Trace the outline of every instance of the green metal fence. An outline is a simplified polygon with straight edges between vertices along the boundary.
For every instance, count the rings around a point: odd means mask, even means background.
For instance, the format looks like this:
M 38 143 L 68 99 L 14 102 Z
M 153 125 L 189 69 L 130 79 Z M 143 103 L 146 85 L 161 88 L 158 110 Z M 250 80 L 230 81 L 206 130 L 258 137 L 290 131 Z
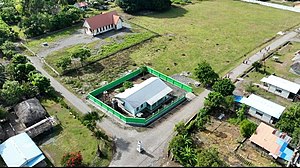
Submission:
M 173 108 L 185 100 L 185 96 L 182 96 L 178 98 L 169 105 L 163 109 L 155 113 L 150 117 L 146 119 L 147 118 L 139 118 L 129 117 L 125 116 L 103 102 L 93 96 L 94 95 L 89 94 L 88 96 L 89 100 L 101 107 L 108 112 L 112 114 L 119 119 L 127 124 L 139 125 L 143 126 L 147 125 L 155 120 L 172 109 Z
M 149 67 L 146 67 L 148 72 L 154 75 L 155 76 L 159 77 L 159 78 L 176 86 L 188 92 L 192 92 L 192 88 L 191 87 L 176 80 L 164 74 Z
M 103 92 L 112 88 L 124 82 L 125 81 L 130 79 L 140 74 L 141 72 L 142 74 L 142 70 L 140 68 L 136 70 L 127 75 L 124 76 L 106 85 L 91 92 L 90 93 L 91 95 L 96 96 Z
M 96 96 L 122 83 L 127 80 L 131 79 L 135 77 L 143 72 L 142 68 L 140 68 L 108 84 L 89 93 L 87 97 L 90 101 L 94 102 L 97 105 L 101 107 L 108 112 L 112 114 L 119 119 L 124 122 L 128 124 L 139 125 L 143 126 L 147 125 L 166 113 L 186 99 L 184 95 L 178 98 L 169 105 L 155 113 L 150 117 L 146 119 L 147 118 L 141 118 L 127 117 L 122 114 L 106 104 L 95 97 Z M 176 86 L 188 92 L 192 92 L 192 88 L 180 82 L 149 67 L 146 67 L 147 71 L 155 76 L 159 77 L 159 78 Z

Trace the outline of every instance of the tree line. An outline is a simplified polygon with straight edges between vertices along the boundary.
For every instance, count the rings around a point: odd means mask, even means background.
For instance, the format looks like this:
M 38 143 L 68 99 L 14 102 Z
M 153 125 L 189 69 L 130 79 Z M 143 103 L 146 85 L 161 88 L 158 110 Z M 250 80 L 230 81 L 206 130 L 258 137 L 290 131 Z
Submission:
M 44 34 L 44 33 L 61 29 L 70 26 L 76 22 L 80 21 L 82 18 L 82 11 L 72 5 L 68 5 L 76 2 L 75 1 L 59 0 L 18 0 L 14 1 L 4 0 L 0 0 L 0 16 L 4 22 L 10 25 L 17 25 L 23 30 L 26 37 L 32 37 Z

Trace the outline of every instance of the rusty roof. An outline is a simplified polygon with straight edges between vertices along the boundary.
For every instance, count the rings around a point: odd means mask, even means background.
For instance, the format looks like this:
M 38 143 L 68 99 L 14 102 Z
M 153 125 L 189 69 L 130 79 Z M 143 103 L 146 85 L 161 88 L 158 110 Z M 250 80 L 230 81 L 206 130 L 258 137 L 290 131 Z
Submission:
M 86 19 L 85 20 L 88 24 L 92 30 L 94 30 L 101 27 L 113 24 L 116 25 L 118 21 L 120 18 L 117 13 L 116 11 L 111 11 L 106 13 L 97 15 Z

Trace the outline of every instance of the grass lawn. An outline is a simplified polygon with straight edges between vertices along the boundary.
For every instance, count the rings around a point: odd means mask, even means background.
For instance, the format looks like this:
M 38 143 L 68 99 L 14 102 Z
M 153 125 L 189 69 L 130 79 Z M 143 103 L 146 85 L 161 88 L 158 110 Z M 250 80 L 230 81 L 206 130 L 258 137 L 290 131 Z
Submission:
M 42 102 L 43 106 L 46 108 L 47 112 L 51 115 L 56 115 L 61 123 L 62 130 L 60 132 L 57 128 L 54 132 L 55 136 L 50 135 L 51 139 L 49 139 L 47 143 L 41 146 L 40 147 L 51 161 L 52 161 L 55 166 L 61 166 L 60 162 L 63 155 L 68 152 L 72 152 L 81 151 L 83 158 L 84 163 L 92 164 L 95 166 L 108 166 L 112 157 L 112 148 L 103 141 L 98 140 L 93 136 L 91 131 L 86 127 L 78 120 L 73 118 L 73 115 L 70 115 L 68 109 L 62 108 L 60 104 L 55 103 L 55 101 L 47 100 Z M 95 159 L 96 157 L 96 153 L 98 142 L 101 148 L 102 146 L 102 151 L 107 157 L 99 159 Z
M 217 1 L 194 1 L 195 3 L 190 5 L 175 7 L 163 13 L 154 13 L 145 15 L 135 16 L 130 21 L 148 28 L 162 35 L 162 37 L 156 38 L 132 53 L 130 57 L 134 59 L 137 64 L 149 63 L 156 69 L 168 75 L 185 71 L 193 71 L 197 64 L 204 60 L 208 61 L 219 74 L 223 75 L 242 62 L 245 58 L 245 54 L 250 52 L 258 46 L 272 38 L 278 32 L 286 29 L 300 23 L 300 17 L 298 13 L 295 13 L 243 2 L 230 0 L 221 0 Z M 176 67 L 173 63 L 177 63 Z M 166 70 L 167 66 L 170 70 Z

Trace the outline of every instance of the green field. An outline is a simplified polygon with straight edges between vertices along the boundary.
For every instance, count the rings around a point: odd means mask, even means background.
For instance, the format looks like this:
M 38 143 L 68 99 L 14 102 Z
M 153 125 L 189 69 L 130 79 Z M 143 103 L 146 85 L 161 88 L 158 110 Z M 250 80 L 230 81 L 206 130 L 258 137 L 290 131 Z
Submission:
M 53 139 L 48 141 L 51 141 L 45 145 L 40 146 L 43 151 L 46 155 L 50 155 L 50 157 L 47 156 L 53 163 L 56 166 L 61 166 L 60 161 L 64 154 L 68 152 L 74 152 L 81 151 L 83 158 L 83 162 L 86 163 L 91 164 L 91 163 L 95 166 L 108 166 L 112 157 L 112 151 L 111 147 L 105 144 L 103 140 L 98 140 L 93 136 L 91 131 L 81 123 L 78 119 L 74 119 L 73 117 L 67 109 L 62 107 L 58 104 L 52 101 L 48 100 L 42 102 L 43 106 L 45 107 L 47 111 L 50 115 L 57 116 L 61 124 L 62 130 L 60 131 L 56 130 L 53 134 L 57 134 L 51 138 Z M 98 142 L 101 148 L 102 146 L 102 152 L 106 155 L 106 158 L 101 158 L 100 160 L 96 158 L 96 153 Z
M 162 35 L 162 37 L 156 38 L 129 55 L 138 64 L 147 64 L 160 71 L 170 75 L 184 71 L 193 71 L 197 64 L 206 59 L 220 75 L 223 75 L 242 62 L 245 57 L 244 55 L 250 52 L 263 43 L 275 36 L 277 32 L 282 31 L 293 26 L 300 23 L 300 14 L 276 9 L 253 4 L 230 0 L 219 0 L 217 1 L 194 1 L 195 3 L 190 5 L 173 7 L 171 10 L 163 13 L 154 13 L 141 16 L 135 16 L 130 20 L 135 23 L 148 28 Z M 176 67 L 174 63 L 177 63 Z
M 103 41 L 97 41 L 87 44 L 79 44 L 61 49 L 50 54 L 45 58 L 46 62 L 48 63 L 59 72 L 61 73 L 62 69 L 56 66 L 56 64 L 60 59 L 62 57 L 71 56 L 72 52 L 82 47 L 86 47 L 90 49 L 92 54 L 92 56 L 88 58 L 85 62 L 86 63 L 93 62 L 103 58 L 109 55 L 119 51 L 123 49 L 139 43 L 156 35 L 148 31 L 146 31 L 140 28 L 135 28 L 131 30 L 135 33 L 131 33 L 124 35 L 116 36 L 115 38 L 109 37 L 111 38 L 107 38 Z M 72 69 L 81 67 L 81 64 L 72 64 L 72 66 L 68 69 Z

